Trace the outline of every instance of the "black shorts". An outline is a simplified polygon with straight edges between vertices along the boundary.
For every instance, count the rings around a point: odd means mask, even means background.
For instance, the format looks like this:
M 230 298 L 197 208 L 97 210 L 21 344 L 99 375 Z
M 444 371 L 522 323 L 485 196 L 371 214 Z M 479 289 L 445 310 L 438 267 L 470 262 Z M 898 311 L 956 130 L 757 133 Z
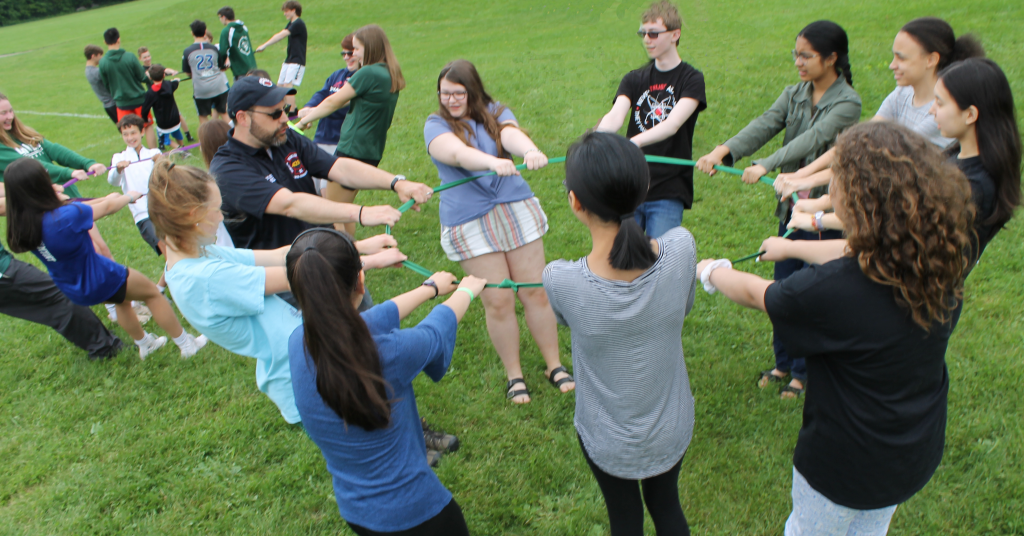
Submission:
M 210 116 L 212 109 L 216 109 L 221 114 L 226 114 L 228 92 L 223 93 L 214 97 L 204 99 L 194 98 L 198 116 Z
M 114 294 L 105 302 L 117 305 L 121 304 L 125 302 L 127 290 L 128 276 L 129 272 L 126 271 L 126 276 L 124 282 Z
M 336 151 L 335 156 L 342 158 L 348 158 L 356 160 L 374 167 L 378 167 L 381 160 L 367 159 L 358 158 L 346 155 L 346 154 L 340 151 Z M 355 189 L 347 187 L 343 185 L 338 185 L 342 188 L 349 191 L 356 191 Z
M 159 240 L 156 234 L 155 227 L 151 220 L 147 218 L 136 223 L 136 225 L 143 239 L 151 246 L 158 256 L 163 254 L 158 246 Z

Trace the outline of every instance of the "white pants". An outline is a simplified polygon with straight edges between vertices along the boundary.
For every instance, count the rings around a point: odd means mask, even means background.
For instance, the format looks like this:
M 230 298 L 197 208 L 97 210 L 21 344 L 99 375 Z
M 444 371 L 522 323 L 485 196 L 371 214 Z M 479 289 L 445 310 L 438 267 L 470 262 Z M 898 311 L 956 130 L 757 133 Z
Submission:
M 858 510 L 838 505 L 813 489 L 794 466 L 792 492 L 793 510 L 785 525 L 785 536 L 883 536 L 887 534 L 891 519 L 898 505 L 871 510 Z
M 301 85 L 305 69 L 304 65 L 284 63 L 282 65 L 277 85 L 290 84 L 295 87 L 299 87 Z

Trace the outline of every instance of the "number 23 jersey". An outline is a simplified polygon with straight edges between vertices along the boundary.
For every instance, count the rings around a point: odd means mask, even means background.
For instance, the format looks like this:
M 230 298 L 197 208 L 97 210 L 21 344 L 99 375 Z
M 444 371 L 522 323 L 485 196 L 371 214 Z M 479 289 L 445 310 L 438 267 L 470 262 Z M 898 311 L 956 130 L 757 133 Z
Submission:
M 195 99 L 205 99 L 215 97 L 225 93 L 229 89 L 227 77 L 222 70 L 225 66 L 225 59 L 214 45 L 207 43 L 194 43 L 184 50 L 182 61 L 182 72 L 192 75 L 194 95 Z

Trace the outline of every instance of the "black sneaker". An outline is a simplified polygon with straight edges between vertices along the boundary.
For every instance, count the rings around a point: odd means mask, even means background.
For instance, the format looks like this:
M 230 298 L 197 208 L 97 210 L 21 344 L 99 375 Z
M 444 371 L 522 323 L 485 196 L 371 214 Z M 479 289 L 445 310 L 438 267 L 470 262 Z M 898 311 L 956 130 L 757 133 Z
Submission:
M 441 452 L 452 453 L 457 451 L 459 447 L 459 442 L 457 437 L 453 435 L 444 433 L 443 431 L 436 431 L 432 429 L 425 419 L 421 419 L 422 428 L 427 449 L 433 450 Z
M 186 132 L 186 135 L 187 141 L 192 142 L 194 142 L 195 141 L 191 134 L 191 132 Z
M 114 343 L 109 347 L 99 351 L 88 354 L 88 359 L 91 361 L 102 361 L 114 358 L 123 350 L 124 346 L 123 341 L 116 337 Z
M 166 151 L 166 147 L 163 143 L 159 143 L 158 145 L 158 149 L 162 152 Z
M 428 449 L 427 452 L 427 462 L 430 467 L 437 467 L 442 457 L 442 453 L 436 450 Z

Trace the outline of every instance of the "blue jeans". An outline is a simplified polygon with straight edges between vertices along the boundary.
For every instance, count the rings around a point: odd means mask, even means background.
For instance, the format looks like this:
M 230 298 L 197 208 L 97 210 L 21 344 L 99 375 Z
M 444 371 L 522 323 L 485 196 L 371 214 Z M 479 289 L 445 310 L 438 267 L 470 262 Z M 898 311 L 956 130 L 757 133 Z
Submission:
M 663 199 L 641 203 L 635 211 L 636 221 L 650 238 L 658 238 L 670 229 L 680 226 L 683 218 L 684 204 L 680 199 Z

